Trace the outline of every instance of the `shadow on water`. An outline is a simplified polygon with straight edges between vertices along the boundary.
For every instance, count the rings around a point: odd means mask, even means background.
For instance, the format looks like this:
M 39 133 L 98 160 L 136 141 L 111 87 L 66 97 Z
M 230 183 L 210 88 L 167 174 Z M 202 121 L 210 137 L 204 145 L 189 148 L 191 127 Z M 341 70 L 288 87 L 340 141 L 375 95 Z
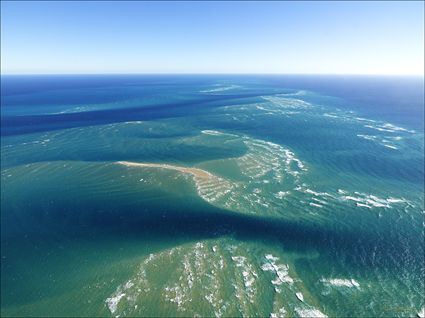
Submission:
M 308 252 L 314 250 L 323 255 L 331 255 L 336 251 L 346 254 L 346 261 L 354 266 L 359 266 L 359 259 L 364 267 L 389 266 L 386 257 L 396 258 L 408 249 L 416 249 L 418 254 L 412 251 L 412 255 L 417 255 L 419 263 L 423 261 L 423 253 L 419 253 L 423 246 L 415 231 L 408 235 L 380 230 L 375 227 L 367 229 L 354 226 L 329 225 L 312 221 L 294 221 L 283 218 L 252 216 L 217 208 L 203 202 L 192 201 L 188 203 L 169 201 L 179 204 L 153 203 L 148 206 L 139 204 L 126 205 L 122 203 L 93 200 L 89 202 L 81 202 L 74 206 L 56 204 L 47 208 L 41 206 L 32 208 L 28 216 L 24 218 L 28 228 L 13 216 L 9 218 L 5 212 L 2 217 L 2 241 L 14 240 L 25 233 L 41 237 L 59 235 L 59 237 L 78 239 L 102 240 L 106 237 L 117 235 L 122 238 L 129 237 L 145 240 L 191 241 L 229 236 L 242 241 L 259 241 L 281 246 L 287 252 Z M 21 223 L 18 230 L 8 230 L 8 224 Z M 362 250 L 365 255 L 358 255 Z
M 147 106 L 113 109 L 109 109 L 81 112 L 56 114 L 40 115 L 14 116 L 1 118 L 1 135 L 6 136 L 38 132 L 48 131 L 92 125 L 97 125 L 139 120 L 151 120 L 187 116 L 188 112 L 191 114 L 204 111 L 209 108 L 219 107 L 222 106 L 224 101 L 226 106 L 242 103 L 247 104 L 254 102 L 251 100 L 243 100 L 272 94 L 246 93 L 247 94 L 223 95 L 211 95 L 198 99 L 181 102 L 161 104 Z
M 389 271 L 397 270 L 392 261 L 390 255 L 401 260 L 401 255 L 407 247 L 390 235 L 386 236 L 380 233 L 352 229 L 347 231 L 312 223 L 304 223 L 275 218 L 244 215 L 216 208 L 202 202 L 194 201 L 175 205 L 165 203 L 129 205 L 93 200 L 72 206 L 57 204 L 46 208 L 42 206 L 31 208 L 24 217 L 20 216 L 22 222 L 18 231 L 9 231 L 7 225 L 18 222 L 14 217 L 9 215 L 11 211 L 2 211 L 2 257 L 10 251 L 25 251 L 36 256 L 28 258 L 19 252 L 16 259 L 2 262 L 2 274 L 8 266 L 7 277 L 2 277 L 2 290 L 13 285 L 20 290 L 20 298 L 6 296 L 4 305 L 14 305 L 36 300 L 39 296 L 31 292 L 33 287 L 29 288 L 27 284 L 20 285 L 14 279 L 14 275 L 19 275 L 20 262 L 33 262 L 33 266 L 49 267 L 41 254 L 37 242 L 46 242 L 48 251 L 70 242 L 98 242 L 99 246 L 105 245 L 109 251 L 111 242 L 116 240 L 118 245 L 124 246 L 128 242 L 140 241 L 144 244 L 150 245 L 158 241 L 166 242 L 160 249 L 196 241 L 229 236 L 243 242 L 261 242 L 272 247 L 299 254 L 315 252 L 326 259 L 333 259 L 339 255 L 344 255 L 344 265 L 356 270 L 360 267 L 366 271 L 381 267 Z M 53 297 L 62 291 L 54 287 L 43 288 L 42 297 Z M 423 260 L 421 254 L 412 252 L 418 258 L 416 264 L 420 264 Z M 128 255 L 123 257 L 139 257 L 137 248 L 133 250 L 136 255 Z M 418 250 L 424 247 L 416 246 L 412 243 L 409 248 Z M 68 283 L 80 285 L 84 280 L 80 280 Z M 26 230 L 37 226 L 36 230 L 31 233 Z M 22 245 L 22 239 L 25 235 L 27 241 Z M 378 250 L 381 255 L 371 253 Z M 70 258 L 67 262 L 76 262 Z M 357 249 L 360 244 L 362 249 Z

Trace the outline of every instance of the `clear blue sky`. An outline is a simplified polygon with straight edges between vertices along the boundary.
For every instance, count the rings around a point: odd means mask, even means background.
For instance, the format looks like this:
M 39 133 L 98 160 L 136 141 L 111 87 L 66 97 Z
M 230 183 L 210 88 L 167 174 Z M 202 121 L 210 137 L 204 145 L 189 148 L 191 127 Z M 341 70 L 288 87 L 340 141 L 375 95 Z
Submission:
M 10 73 L 265 73 L 424 74 L 424 2 L 282 2 L 79 2 L 75 1 L 53 2 L 13 2 L 1 1 L 1 68 L 3 74 Z

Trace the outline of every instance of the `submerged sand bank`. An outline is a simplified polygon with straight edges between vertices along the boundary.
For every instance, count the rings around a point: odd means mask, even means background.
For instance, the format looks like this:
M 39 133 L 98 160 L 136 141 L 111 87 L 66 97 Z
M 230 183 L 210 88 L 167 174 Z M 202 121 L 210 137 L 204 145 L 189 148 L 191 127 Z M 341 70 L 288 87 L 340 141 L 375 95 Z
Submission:
M 166 164 L 148 163 L 143 163 L 124 161 L 118 161 L 117 164 L 126 165 L 124 166 L 133 167 L 149 167 L 166 169 L 173 170 L 192 175 L 199 178 L 211 178 L 212 174 L 202 169 L 185 167 Z

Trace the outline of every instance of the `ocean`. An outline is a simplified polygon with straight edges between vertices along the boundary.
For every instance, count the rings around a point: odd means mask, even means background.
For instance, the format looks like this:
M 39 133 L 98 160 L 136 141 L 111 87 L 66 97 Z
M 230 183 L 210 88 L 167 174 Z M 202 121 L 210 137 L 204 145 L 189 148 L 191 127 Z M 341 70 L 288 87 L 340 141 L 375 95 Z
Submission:
M 362 317 L 414 317 L 425 310 L 424 231 L 424 78 L 418 77 L 268 75 L 87 75 L 5 76 L 1 84 L 1 316 L 177 316 Z

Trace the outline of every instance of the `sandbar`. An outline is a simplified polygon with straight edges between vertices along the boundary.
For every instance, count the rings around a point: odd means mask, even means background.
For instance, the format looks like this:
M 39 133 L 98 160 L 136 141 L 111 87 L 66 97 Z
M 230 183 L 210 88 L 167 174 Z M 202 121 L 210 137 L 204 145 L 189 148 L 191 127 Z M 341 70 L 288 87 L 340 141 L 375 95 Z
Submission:
M 204 170 L 197 168 L 185 167 L 166 164 L 148 163 L 131 162 L 127 161 L 119 161 L 115 163 L 131 167 L 146 167 L 159 168 L 178 171 L 183 173 L 190 174 L 196 177 L 203 178 L 210 178 L 214 175 Z

